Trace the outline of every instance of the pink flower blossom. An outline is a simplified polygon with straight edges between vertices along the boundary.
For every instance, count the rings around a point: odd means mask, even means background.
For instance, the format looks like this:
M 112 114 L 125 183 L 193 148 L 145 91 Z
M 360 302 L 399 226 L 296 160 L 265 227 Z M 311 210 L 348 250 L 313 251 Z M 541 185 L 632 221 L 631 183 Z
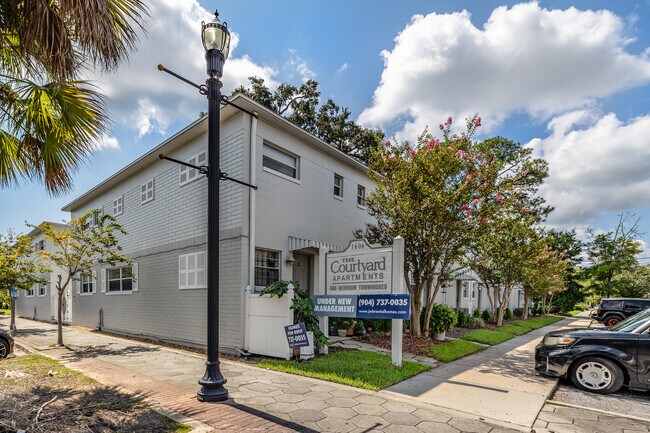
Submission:
M 396 179 L 396 175 L 394 173 L 392 176 L 392 179 Z
M 472 216 L 472 210 L 471 209 L 467 211 L 469 216 Z
M 475 126 L 477 127 L 481 126 L 481 117 L 476 117 L 475 121 L 474 122 Z
M 527 175 L 529 172 L 528 168 L 527 170 L 526 168 L 523 172 L 524 175 Z
M 503 200 L 503 196 L 501 194 L 497 193 L 496 196 L 496 200 L 500 202 L 504 201 Z
M 472 179 L 472 173 L 468 173 L 466 177 L 468 181 Z
M 384 146 L 387 147 L 389 147 L 391 143 L 389 142 L 391 141 L 387 140 L 384 142 Z
M 479 201 L 478 199 L 474 199 L 472 202 L 472 204 L 476 206 L 477 204 L 478 206 Z
M 485 223 L 489 220 L 488 219 L 484 217 L 484 218 L 481 219 L 481 222 Z
M 467 204 L 463 204 L 461 207 L 461 210 L 465 210 L 468 209 L 469 206 Z
M 455 156 L 458 157 L 462 157 L 463 153 L 463 151 L 459 149 L 456 153 Z
M 426 147 L 431 150 L 438 146 L 440 144 L 438 139 L 433 139 L 426 143 Z
M 440 130 L 444 130 L 444 127 L 441 123 L 439 126 Z
M 416 157 L 414 156 L 418 153 L 413 149 L 409 149 L 409 151 L 408 152 L 411 158 Z
M 430 168 L 431 171 L 434 171 L 435 170 L 435 166 L 433 165 L 431 165 Z
M 415 184 L 419 184 L 420 182 L 419 178 L 418 180 L 415 181 Z
M 446 120 L 446 125 L 451 125 L 452 123 L 452 117 L 448 117 L 447 122 Z

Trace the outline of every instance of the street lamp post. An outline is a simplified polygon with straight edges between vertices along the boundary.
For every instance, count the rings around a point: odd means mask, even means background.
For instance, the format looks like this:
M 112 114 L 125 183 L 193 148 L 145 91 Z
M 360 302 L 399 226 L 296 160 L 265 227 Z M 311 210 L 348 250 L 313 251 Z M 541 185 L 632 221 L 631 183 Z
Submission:
M 197 393 L 197 400 L 204 402 L 215 402 L 228 400 L 228 391 L 225 387 L 226 380 L 221 373 L 219 366 L 219 220 L 220 197 L 219 190 L 221 177 L 220 162 L 220 131 L 221 79 L 225 61 L 229 53 L 230 34 L 225 23 L 219 23 L 218 12 L 215 12 L 215 18 L 209 23 L 202 22 L 202 37 L 203 45 L 206 51 L 205 57 L 206 61 L 208 78 L 206 82 L 208 103 L 208 161 L 209 165 L 208 178 L 208 242 L 207 261 L 208 265 L 207 280 L 207 353 L 206 370 L 199 382 L 201 386 Z

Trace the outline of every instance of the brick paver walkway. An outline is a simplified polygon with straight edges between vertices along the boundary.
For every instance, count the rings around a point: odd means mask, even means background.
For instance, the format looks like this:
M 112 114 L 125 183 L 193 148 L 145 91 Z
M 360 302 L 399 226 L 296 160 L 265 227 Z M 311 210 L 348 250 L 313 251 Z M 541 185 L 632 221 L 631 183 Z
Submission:
M 209 404 L 196 401 L 197 380 L 204 372 L 203 357 L 151 345 L 108 336 L 76 328 L 65 328 L 64 340 L 73 350 L 49 347 L 56 341 L 55 325 L 19 319 L 17 323 L 19 332 L 16 338 L 19 344 L 32 347 L 74 369 L 81 371 L 105 384 L 114 385 L 145 396 L 165 408 L 204 423 L 220 432 L 244 432 L 253 431 L 276 432 L 355 432 L 383 431 L 388 433 L 407 432 L 425 432 L 456 433 L 461 432 L 502 433 L 515 431 L 462 414 L 407 400 L 403 400 L 342 385 L 262 369 L 242 363 L 223 361 L 222 368 L 232 400 L 227 404 Z M 0 326 L 8 328 L 8 319 L 0 317 Z
M 559 406 L 551 404 L 547 404 L 542 410 L 534 426 L 536 433 L 641 433 L 650 431 L 650 422 L 640 420 L 627 417 L 570 407 Z

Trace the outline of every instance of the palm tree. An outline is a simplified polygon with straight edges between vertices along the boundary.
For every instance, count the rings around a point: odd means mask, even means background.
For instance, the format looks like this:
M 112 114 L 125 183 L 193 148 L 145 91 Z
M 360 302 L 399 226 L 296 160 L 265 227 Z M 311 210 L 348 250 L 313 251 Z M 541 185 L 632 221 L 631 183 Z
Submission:
M 0 120 L 0 186 L 10 186 L 25 178 L 42 182 L 50 193 L 55 195 L 72 189 L 71 174 L 93 150 L 95 144 L 106 133 L 108 120 L 105 114 L 104 99 L 91 84 L 78 78 L 83 71 L 94 68 L 107 72 L 115 70 L 134 48 L 138 40 L 135 28 L 141 27 L 142 17 L 148 13 L 142 0 L 1 0 L 0 5 Z

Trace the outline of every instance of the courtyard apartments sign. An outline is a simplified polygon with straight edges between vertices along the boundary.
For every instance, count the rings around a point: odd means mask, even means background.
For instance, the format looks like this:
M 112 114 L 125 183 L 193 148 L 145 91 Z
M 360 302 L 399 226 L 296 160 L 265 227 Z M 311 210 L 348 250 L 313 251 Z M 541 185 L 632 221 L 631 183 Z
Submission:
M 342 295 L 347 294 L 360 295 L 365 293 L 370 294 L 389 294 L 393 291 L 391 287 L 392 277 L 392 247 L 384 247 L 374 248 L 364 240 L 352 240 L 345 251 L 337 253 L 328 253 L 326 260 L 326 295 Z

